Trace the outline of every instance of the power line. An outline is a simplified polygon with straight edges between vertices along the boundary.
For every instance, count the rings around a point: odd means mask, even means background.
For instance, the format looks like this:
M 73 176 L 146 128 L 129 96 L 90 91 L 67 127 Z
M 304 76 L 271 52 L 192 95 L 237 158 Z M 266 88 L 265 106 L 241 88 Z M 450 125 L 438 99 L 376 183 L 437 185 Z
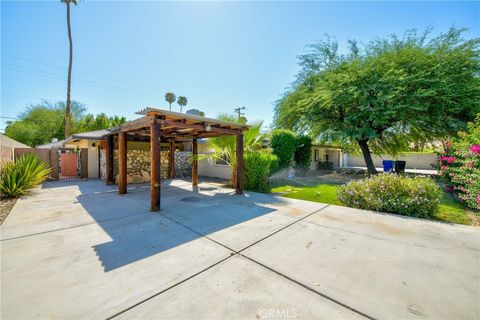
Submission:
M 153 88 L 127 81 L 114 79 L 110 78 L 100 75 L 93 74 L 88 72 L 73 70 L 74 73 L 82 74 L 102 79 L 119 83 L 129 84 L 130 85 L 151 90 L 158 93 L 158 89 Z M 8 54 L 1 53 L 3 54 L 0 55 L 15 59 L 32 63 L 43 65 L 62 70 L 67 70 L 67 68 L 65 67 L 60 66 L 47 63 L 35 60 L 29 59 L 24 58 Z
M 148 93 L 129 88 L 119 87 L 114 85 L 93 81 L 90 79 L 86 79 L 77 77 L 73 77 L 75 83 L 88 86 L 111 90 L 118 92 L 146 97 L 153 97 L 158 101 L 158 97 Z M 2 62 L 2 64 L 9 69 L 35 75 L 63 81 L 67 79 L 65 75 L 61 75 L 46 71 Z M 157 93 L 160 93 L 160 90 L 135 83 L 122 80 L 118 80 L 99 75 L 94 74 L 87 72 L 73 70 L 75 74 L 83 74 L 89 76 L 114 82 L 126 84 Z M 3 53 L 0 55 L 7 57 L 23 61 L 42 65 L 62 70 L 66 70 L 67 68 L 39 61 Z M 216 102 L 193 96 L 189 96 L 192 100 L 206 103 L 223 109 L 231 103 Z M 261 117 L 265 117 L 267 116 L 252 110 L 249 111 Z
M 89 104 L 85 106 L 88 107 L 102 109 L 106 108 L 104 109 L 120 110 L 125 111 L 132 112 L 132 109 L 130 108 L 122 108 L 109 106 L 105 106 L 93 105 Z M 42 100 L 46 100 L 45 98 L 30 96 L 22 95 L 7 93 L 1 93 L 2 96 L 7 96 L 23 98 L 35 99 Z

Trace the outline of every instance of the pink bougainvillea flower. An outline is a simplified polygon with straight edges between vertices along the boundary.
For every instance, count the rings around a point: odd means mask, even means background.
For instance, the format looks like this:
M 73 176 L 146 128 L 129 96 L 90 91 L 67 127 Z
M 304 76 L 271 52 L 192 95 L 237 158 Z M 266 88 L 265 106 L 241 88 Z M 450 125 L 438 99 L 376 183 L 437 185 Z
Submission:
M 455 162 L 456 161 L 456 157 L 452 156 L 442 156 L 439 158 L 441 161 L 445 161 L 449 164 L 451 164 Z
M 475 145 L 471 145 L 469 149 L 470 149 L 471 152 L 475 154 L 479 154 L 480 152 L 480 145 L 478 144 L 473 144 Z
M 445 185 L 445 192 L 450 192 L 448 193 L 453 192 L 453 190 L 452 186 L 448 185 Z
M 477 195 L 477 196 L 475 200 L 479 206 L 480 204 L 480 193 L 478 194 Z

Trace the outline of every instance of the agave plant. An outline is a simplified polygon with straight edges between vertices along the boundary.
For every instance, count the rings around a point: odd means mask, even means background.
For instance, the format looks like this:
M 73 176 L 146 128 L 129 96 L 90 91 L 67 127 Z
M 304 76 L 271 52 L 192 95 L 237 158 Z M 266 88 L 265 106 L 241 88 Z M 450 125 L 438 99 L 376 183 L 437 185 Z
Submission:
M 25 154 L 15 162 L 10 162 L 4 165 L 0 177 L 0 192 L 2 196 L 13 197 L 17 197 L 25 195 L 28 191 L 28 190 L 41 183 L 47 178 L 51 171 L 51 169 L 46 162 L 40 161 L 37 156 L 30 154 Z

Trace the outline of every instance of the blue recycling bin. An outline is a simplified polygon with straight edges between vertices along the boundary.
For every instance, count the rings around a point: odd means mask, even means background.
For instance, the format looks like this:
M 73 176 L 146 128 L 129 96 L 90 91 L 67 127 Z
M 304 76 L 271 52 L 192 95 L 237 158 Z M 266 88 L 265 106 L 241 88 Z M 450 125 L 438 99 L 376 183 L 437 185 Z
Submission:
M 383 160 L 383 168 L 384 172 L 393 172 L 394 168 L 395 161 L 393 160 Z

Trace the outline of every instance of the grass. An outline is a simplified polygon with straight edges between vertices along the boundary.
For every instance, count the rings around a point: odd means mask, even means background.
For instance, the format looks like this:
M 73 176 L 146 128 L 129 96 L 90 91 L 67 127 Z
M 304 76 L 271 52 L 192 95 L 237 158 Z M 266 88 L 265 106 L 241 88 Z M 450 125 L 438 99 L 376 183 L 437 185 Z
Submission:
M 277 186 L 272 188 L 272 192 L 280 194 L 285 197 L 310 201 L 337 205 L 341 205 L 337 198 L 337 190 L 340 185 L 336 184 L 323 183 L 311 186 L 306 186 L 292 185 L 290 184 Z M 472 221 L 468 214 L 464 206 L 449 194 L 444 192 L 443 196 L 439 205 L 439 212 L 437 216 L 437 220 L 446 222 L 470 225 Z

